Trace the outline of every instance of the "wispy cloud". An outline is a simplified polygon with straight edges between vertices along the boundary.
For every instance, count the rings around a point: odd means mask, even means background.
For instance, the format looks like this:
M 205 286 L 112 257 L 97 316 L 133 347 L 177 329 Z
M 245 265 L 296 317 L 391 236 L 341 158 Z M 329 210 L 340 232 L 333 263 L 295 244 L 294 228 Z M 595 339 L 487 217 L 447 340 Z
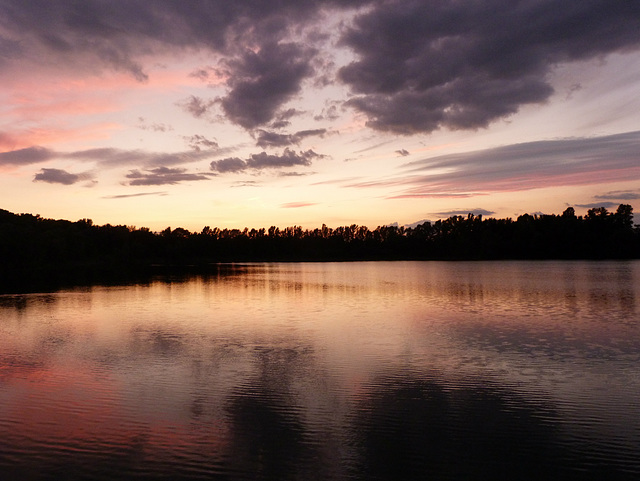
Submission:
M 149 169 L 142 172 L 138 170 L 132 170 L 125 176 L 129 180 L 128 185 L 134 186 L 153 185 L 172 185 L 187 181 L 210 180 L 211 173 L 190 173 L 182 168 L 176 168 L 158 167 L 153 169 Z
M 615 200 L 622 201 L 635 200 L 640 199 L 640 191 L 613 191 L 603 194 L 597 195 L 594 197 L 598 199 L 609 200 Z
M 16 166 L 33 164 L 62 159 L 86 162 L 94 162 L 102 168 L 109 168 L 121 166 L 169 166 L 192 163 L 207 159 L 228 151 L 229 149 L 216 149 L 216 143 L 201 136 L 194 136 L 189 139 L 192 150 L 183 152 L 152 152 L 141 150 L 131 150 L 111 148 L 98 148 L 68 152 L 62 152 L 39 146 L 32 147 L 0 153 L 0 165 L 11 165 Z
M 282 209 L 283 208 L 302 208 L 317 205 L 317 203 L 307 202 L 291 202 L 289 203 L 281 204 Z
M 146 119 L 142 117 L 139 117 L 138 122 L 138 128 L 142 130 L 148 130 L 156 132 L 167 132 L 175 130 L 171 125 L 160 122 L 156 122 L 148 123 Z
M 165 196 L 169 194 L 165 191 L 162 191 L 158 192 L 139 193 L 131 194 L 124 194 L 116 195 L 104 196 L 101 198 L 108 199 L 119 199 L 132 198 L 146 196 Z
M 432 157 L 404 164 L 400 169 L 402 174 L 386 179 L 352 183 L 349 187 L 396 187 L 404 189 L 393 198 L 461 196 L 494 192 L 517 191 L 551 186 L 584 185 L 613 181 L 640 179 L 640 131 L 607 136 L 541 141 L 509 145 L 490 149 Z
M 615 202 L 605 201 L 603 202 L 598 202 L 583 204 L 575 204 L 576 207 L 589 209 L 603 207 L 608 209 L 618 207 L 619 203 Z

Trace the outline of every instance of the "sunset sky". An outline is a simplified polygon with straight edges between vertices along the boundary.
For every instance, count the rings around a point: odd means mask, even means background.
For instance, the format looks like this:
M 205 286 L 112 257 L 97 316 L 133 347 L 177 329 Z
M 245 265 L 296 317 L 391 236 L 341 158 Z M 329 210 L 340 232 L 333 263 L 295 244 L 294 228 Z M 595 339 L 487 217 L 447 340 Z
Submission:
M 306 228 L 358 224 L 373 227 L 394 223 L 405 225 L 472 212 L 491 217 L 515 217 L 524 213 L 560 213 L 571 204 L 580 215 L 593 206 L 640 205 L 640 2 L 632 0 L 405 0 L 383 1 L 351 0 L 181 0 L 0 0 L 0 209 L 71 220 L 90 218 L 97 224 L 123 224 L 160 230 L 168 226 L 200 231 L 205 225 L 232 228 L 301 225 Z

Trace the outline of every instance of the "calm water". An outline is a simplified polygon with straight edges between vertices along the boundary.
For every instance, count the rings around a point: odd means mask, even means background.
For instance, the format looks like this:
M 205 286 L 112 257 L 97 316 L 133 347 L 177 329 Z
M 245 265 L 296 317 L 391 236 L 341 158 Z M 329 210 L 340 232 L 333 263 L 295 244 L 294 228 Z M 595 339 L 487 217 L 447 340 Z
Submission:
M 254 264 L 221 270 L 220 275 L 157 279 L 147 284 L 71 289 L 58 292 L 0 296 L 0 480 L 157 479 L 457 479 L 598 479 L 640 479 L 640 262 L 379 262 L 367 263 Z

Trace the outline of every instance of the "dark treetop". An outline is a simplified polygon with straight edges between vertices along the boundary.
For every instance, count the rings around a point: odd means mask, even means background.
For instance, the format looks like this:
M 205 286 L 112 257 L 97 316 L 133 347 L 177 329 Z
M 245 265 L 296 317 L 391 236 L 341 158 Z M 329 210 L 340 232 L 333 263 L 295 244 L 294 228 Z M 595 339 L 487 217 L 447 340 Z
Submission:
M 521 215 L 516 220 L 487 218 L 470 214 L 466 217 L 454 216 L 434 223 L 426 222 L 415 227 L 380 226 L 372 230 L 364 226 L 353 225 L 330 228 L 326 226 L 309 230 L 296 226 L 281 229 L 274 227 L 255 229 L 223 229 L 206 227 L 200 232 L 192 232 L 180 227 L 155 233 L 148 229 L 119 225 L 95 225 L 88 218 L 75 222 L 47 219 L 31 214 L 15 214 L 0 209 L 0 261 L 3 268 L 2 284 L 13 283 L 16 278 L 37 278 L 52 272 L 61 273 L 132 272 L 156 267 L 205 266 L 223 262 L 276 261 L 412 260 L 566 259 L 621 259 L 640 258 L 640 227 L 634 225 L 631 205 L 620 205 L 614 213 L 603 207 L 590 209 L 586 216 L 576 216 L 573 208 L 569 207 L 560 215 Z

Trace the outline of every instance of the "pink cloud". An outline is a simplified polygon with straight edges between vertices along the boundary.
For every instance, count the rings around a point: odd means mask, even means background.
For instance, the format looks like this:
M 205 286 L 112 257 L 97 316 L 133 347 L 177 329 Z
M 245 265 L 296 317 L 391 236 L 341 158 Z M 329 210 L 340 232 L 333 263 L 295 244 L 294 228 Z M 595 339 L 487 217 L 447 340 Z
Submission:
M 317 203 L 303 202 L 293 202 L 289 203 L 286 203 L 281 205 L 282 208 L 298 208 L 307 207 L 315 205 L 317 205 Z
M 640 167 L 638 149 L 640 142 L 640 131 L 597 137 L 575 138 L 514 144 L 491 149 L 427 158 L 405 164 L 400 168 L 407 170 L 405 175 L 387 179 L 352 183 L 347 187 L 368 188 L 385 188 L 396 187 L 404 190 L 392 198 L 456 196 L 494 192 L 514 192 L 540 188 L 595 184 L 599 183 L 640 179 Z
M 97 140 L 108 139 L 113 131 L 121 129 L 122 125 L 112 122 L 102 122 L 86 125 L 80 128 L 59 128 L 46 126 L 27 129 L 0 132 L 0 151 L 12 151 L 39 145 L 51 145 L 81 141 L 83 142 Z

